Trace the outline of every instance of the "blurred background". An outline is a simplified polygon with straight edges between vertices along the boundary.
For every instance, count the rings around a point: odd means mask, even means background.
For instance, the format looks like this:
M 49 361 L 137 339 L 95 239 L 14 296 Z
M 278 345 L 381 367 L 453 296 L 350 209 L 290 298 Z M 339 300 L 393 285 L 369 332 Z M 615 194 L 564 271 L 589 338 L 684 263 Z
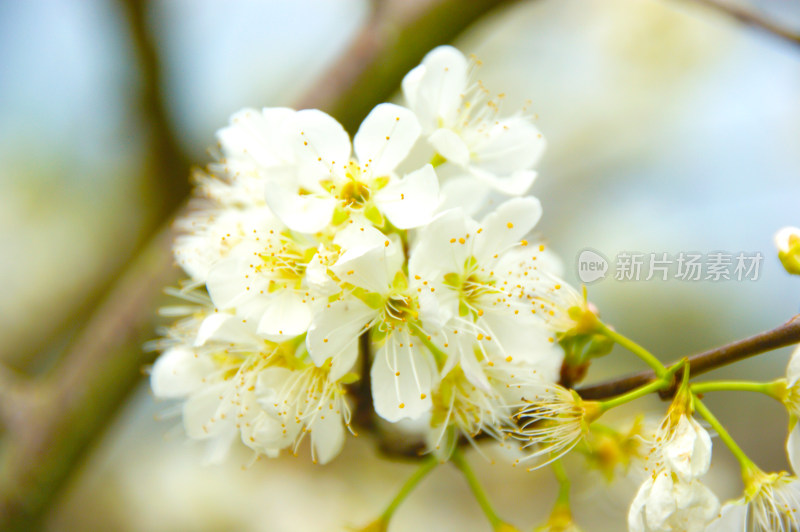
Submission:
M 667 361 L 775 327 L 799 311 L 800 283 L 782 272 L 771 239 L 779 227 L 800 224 L 800 48 L 689 0 L 529 0 L 498 9 L 471 26 L 454 44 L 483 61 L 479 76 L 492 92 L 506 92 L 505 110 L 512 112 L 529 101 L 550 144 L 532 192 L 542 200 L 545 213 L 540 229 L 564 262 L 566 279 L 578 285 L 575 262 L 580 251 L 589 247 L 612 259 L 620 252 L 761 252 L 764 257 L 757 281 L 601 281 L 589 287 L 590 298 L 608 321 Z M 292 105 L 341 54 L 370 16 L 367 0 L 314 0 L 278 1 L 166 0 L 145 4 L 138 20 L 129 3 L 106 0 L 0 1 L 0 361 L 13 371 L 35 376 L 49 373 L 77 331 L 73 316 L 85 316 L 161 221 L 188 179 L 165 184 L 163 162 L 180 169 L 182 162 L 152 156 L 169 141 L 147 124 L 148 116 L 163 113 L 184 160 L 203 167 L 216 130 L 241 107 Z M 244 450 L 223 466 L 201 467 L 201 449 L 186 442 L 170 406 L 154 400 L 143 377 L 70 475 L 43 519 L 45 530 L 194 531 L 318 531 L 365 524 L 381 510 L 414 466 L 380 459 L 367 436 L 350 439 L 342 455 L 327 467 L 312 466 L 306 455 L 251 462 Z M 489 527 L 454 468 L 440 467 L 401 508 L 390 530 L 487 531 Z M 747 452 L 765 469 L 785 469 L 786 413 L 766 398 L 720 392 L 707 401 Z M 549 471 L 531 473 L 475 456 L 472 461 L 501 514 L 525 530 L 544 520 L 556 495 Z M 590 531 L 620 531 L 637 482 L 623 479 L 609 486 L 597 476 L 579 475 L 583 462 L 575 458 L 566 465 L 576 475 L 575 519 Z M 766 380 L 782 375 L 790 350 L 785 348 L 718 371 L 715 376 Z M 739 495 L 737 468 L 724 446 L 718 445 L 709 483 L 722 500 Z M 800 29 L 800 0 L 764 0 L 740 5 L 787 28 Z M 589 381 L 640 368 L 631 355 L 620 352 L 593 365 Z M 144 69 L 154 54 L 161 67 L 155 83 L 165 95 L 162 109 L 143 96 L 153 82 Z M 636 403 L 657 415 L 665 406 L 655 401 Z

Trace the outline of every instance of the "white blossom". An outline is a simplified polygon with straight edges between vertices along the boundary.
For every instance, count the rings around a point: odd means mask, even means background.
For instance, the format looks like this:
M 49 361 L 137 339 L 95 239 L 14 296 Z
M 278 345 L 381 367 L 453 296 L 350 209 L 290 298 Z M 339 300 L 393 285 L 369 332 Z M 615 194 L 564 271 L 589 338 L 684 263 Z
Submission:
M 555 338 L 546 325 L 546 312 L 538 298 L 542 297 L 537 263 L 539 248 L 532 249 L 524 238 L 537 223 L 541 212 L 539 202 L 533 198 L 517 198 L 505 202 L 478 224 L 458 209 L 447 211 L 436 218 L 420 236 L 412 251 L 409 266 L 411 288 L 419 294 L 421 317 L 428 330 L 434 332 L 432 340 L 448 357 L 444 372 L 457 363 L 474 383 L 487 389 L 487 383 L 476 365 L 479 359 L 526 363 L 538 369 L 542 380 L 550 382 L 556 379 L 563 355 L 554 348 Z
M 344 289 L 337 299 L 320 307 L 313 317 L 307 336 L 307 343 L 310 354 L 318 365 L 328 364 L 336 377 L 348 371 L 357 357 L 359 334 L 372 328 L 372 340 L 376 349 L 371 369 L 372 392 L 375 410 L 381 417 L 393 422 L 405 418 L 416 419 L 431 409 L 430 393 L 438 374 L 436 362 L 420 337 L 419 313 L 416 298 L 410 291 L 402 267 L 405 260 L 401 243 L 385 235 L 373 227 L 353 227 L 361 241 L 361 245 L 354 245 L 344 252 L 329 269 Z M 351 240 L 349 231 L 341 233 Z
M 715 495 L 703 484 L 698 480 L 684 480 L 668 468 L 664 468 L 648 477 L 638 491 L 631 505 L 628 517 L 628 524 L 630 532 L 703 532 L 707 525 L 717 514 L 719 503 Z
M 654 437 L 654 445 L 648 457 L 649 463 L 648 469 L 652 471 L 665 470 L 676 475 L 683 481 L 689 482 L 697 479 L 706 474 L 710 466 L 712 453 L 712 443 L 709 433 L 691 416 L 683 412 L 675 414 L 672 410 L 662 422 Z
M 519 462 L 533 461 L 535 463 L 528 469 L 535 469 L 547 464 L 569 452 L 581 439 L 588 429 L 588 425 L 598 417 L 601 412 L 596 402 L 584 401 L 574 391 L 568 390 L 556 384 L 543 382 L 536 386 L 529 386 L 527 391 L 529 395 L 524 398 L 524 405 L 515 415 L 518 427 L 509 434 L 521 442 L 521 448 L 529 452 Z
M 450 46 L 440 46 L 429 53 L 420 64 L 405 76 L 402 86 L 407 103 L 418 117 L 426 139 L 440 157 L 461 170 L 463 175 L 469 179 L 453 180 L 451 190 L 465 187 L 485 196 L 485 189 L 470 187 L 470 179 L 506 194 L 517 195 L 524 194 L 530 187 L 537 174 L 531 169 L 540 159 L 545 147 L 545 140 L 527 115 L 518 113 L 508 116 L 501 115 L 500 104 L 504 95 L 492 98 L 481 82 L 472 80 L 469 62 L 458 50 Z
M 774 473 L 770 474 L 760 473 L 758 478 L 753 482 L 743 498 L 724 504 L 717 519 L 708 526 L 707 532 L 725 532 L 736 531 L 759 532 L 797 532 L 800 528 L 800 520 L 798 516 L 800 509 L 800 479 L 785 473 Z
M 207 457 L 209 461 L 221 461 L 238 435 L 248 447 L 259 453 L 274 457 L 283 448 L 298 445 L 304 434 L 312 433 L 312 457 L 323 463 L 333 458 L 340 450 L 349 414 L 344 389 L 340 383 L 329 378 L 329 373 L 316 367 L 296 342 L 276 343 L 261 339 L 252 328 L 231 313 L 214 311 L 209 302 L 203 305 L 202 296 L 190 295 L 200 302 L 190 317 L 174 325 L 161 345 L 166 350 L 156 361 L 151 372 L 151 386 L 156 397 L 183 400 L 182 415 L 185 430 L 190 439 L 207 441 Z
M 349 137 L 341 125 L 328 115 L 318 110 L 300 110 L 294 117 L 289 141 L 297 162 L 297 171 L 272 174 L 267 180 L 266 201 L 278 217 L 291 229 L 305 233 L 315 233 L 332 224 L 337 225 L 354 217 L 366 220 L 382 228 L 386 218 L 395 228 L 406 229 L 426 224 L 439 204 L 438 180 L 432 166 L 426 165 L 400 179 L 394 172 L 398 165 L 406 156 L 420 134 L 420 126 L 415 116 L 405 108 L 390 104 L 381 104 L 375 108 L 363 122 L 351 145 Z

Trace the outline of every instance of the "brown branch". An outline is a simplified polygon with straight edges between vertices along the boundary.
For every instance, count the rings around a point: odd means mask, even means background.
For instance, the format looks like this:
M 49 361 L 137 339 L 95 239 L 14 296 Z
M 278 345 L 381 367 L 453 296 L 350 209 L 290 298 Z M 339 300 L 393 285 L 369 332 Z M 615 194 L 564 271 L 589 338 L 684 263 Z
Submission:
M 155 335 L 151 321 L 163 287 L 174 282 L 177 275 L 170 252 L 171 233 L 165 228 L 138 256 L 95 312 L 61 361 L 46 378 L 32 382 L 14 401 L 22 414 L 9 422 L 0 459 L 0 530 L 28 530 L 34 528 L 60 488 L 139 380 L 142 366 L 150 359 L 141 353 L 141 342 Z M 513 0 L 476 0 L 468 3 L 455 0 L 392 0 L 385 2 L 334 70 L 317 84 L 302 104 L 325 108 L 348 127 L 358 124 L 374 105 L 386 99 L 408 69 L 416 64 L 430 48 L 450 39 L 491 8 Z M 161 95 L 158 59 L 145 23 L 145 3 L 140 0 L 122 0 L 129 16 L 142 63 L 149 74 L 145 75 L 142 108 L 147 120 L 158 123 L 150 145 L 158 174 L 172 180 L 178 172 L 186 180 L 186 173 L 177 144 L 169 131 L 166 109 Z M 171 186 L 165 205 L 176 204 L 182 198 L 181 185 Z
M 190 163 L 178 142 L 170 121 L 162 77 L 163 71 L 156 44 L 156 39 L 148 22 L 148 7 L 152 4 L 146 0 L 119 0 L 127 19 L 131 37 L 133 51 L 138 64 L 138 71 L 141 78 L 137 104 L 139 115 L 143 117 L 147 142 L 147 158 L 143 175 L 146 181 L 142 183 L 156 217 L 156 223 L 149 229 L 152 231 L 177 208 L 189 193 L 189 182 L 187 178 Z
M 516 0 L 395 0 L 378 2 L 368 24 L 355 38 L 349 48 L 317 84 L 298 101 L 297 108 L 319 108 L 335 116 L 349 132 L 354 133 L 361 121 L 376 103 L 389 100 L 398 89 L 403 76 L 433 47 L 450 42 L 469 25 L 488 12 L 500 6 L 514 3 Z
M 169 251 L 172 238 L 171 231 L 164 231 L 158 236 L 145 253 L 140 256 L 107 299 L 101 304 L 76 343 L 47 377 L 30 383 L 27 392 L 16 397 L 19 410 L 16 420 L 10 418 L 9 437 L 0 464 L 0 529 L 8 530 L 29 528 L 95 438 L 100 434 L 117 408 L 139 380 L 142 366 L 151 358 L 142 354 L 140 345 L 152 336 L 153 315 L 142 310 L 156 307 L 163 286 L 174 283 L 177 276 Z
M 37 337 L 30 339 L 27 352 L 14 357 L 14 366 L 31 373 L 37 372 L 40 358 L 30 353 L 46 352 L 55 343 L 74 331 L 76 324 L 85 323 L 102 299 L 124 273 L 129 263 L 143 248 L 189 193 L 189 160 L 176 139 L 168 114 L 166 100 L 163 89 L 162 68 L 154 37 L 147 23 L 148 2 L 144 0 L 119 0 L 131 37 L 131 51 L 135 59 L 139 78 L 131 112 L 144 129 L 145 155 L 139 175 L 140 192 L 147 201 L 148 211 L 137 234 L 120 244 L 97 270 L 97 278 L 94 285 L 64 304 L 70 306 L 68 313 L 41 328 Z
M 794 32 L 784 27 L 778 25 L 766 19 L 761 17 L 749 10 L 738 7 L 722 0 L 694 0 L 696 3 L 721 12 L 743 23 L 762 30 L 791 43 L 795 45 L 800 45 L 800 33 Z
M 795 344 L 800 343 L 800 313 L 784 324 L 774 329 L 719 347 L 688 357 L 690 372 L 692 377 L 768 351 Z M 585 399 L 597 400 L 616 396 L 649 383 L 656 379 L 655 373 L 651 370 L 647 370 L 600 383 L 581 387 L 576 390 Z M 668 390 L 665 396 L 670 395 Z

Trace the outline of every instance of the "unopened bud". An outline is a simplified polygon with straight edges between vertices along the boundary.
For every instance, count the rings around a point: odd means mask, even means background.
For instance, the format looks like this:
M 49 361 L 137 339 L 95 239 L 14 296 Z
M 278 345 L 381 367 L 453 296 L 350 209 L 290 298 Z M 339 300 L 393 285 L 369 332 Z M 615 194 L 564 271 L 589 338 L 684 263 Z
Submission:
M 800 228 L 792 227 L 784 227 L 776 233 L 774 238 L 775 244 L 778 249 L 778 256 L 785 269 L 791 274 L 800 275 Z

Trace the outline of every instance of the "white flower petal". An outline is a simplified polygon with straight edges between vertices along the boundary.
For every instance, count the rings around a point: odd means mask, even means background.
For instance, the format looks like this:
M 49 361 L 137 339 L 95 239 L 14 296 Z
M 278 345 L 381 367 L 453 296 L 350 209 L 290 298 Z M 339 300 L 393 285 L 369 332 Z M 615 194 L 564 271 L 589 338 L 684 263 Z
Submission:
M 793 471 L 797 474 L 800 469 L 800 422 L 796 422 L 787 439 L 786 448 L 789 461 Z
M 460 136 L 456 133 L 448 129 L 442 128 L 437 130 L 428 137 L 428 140 L 434 148 L 438 154 L 447 159 L 447 161 L 460 166 L 465 166 L 469 164 L 470 160 L 470 153 L 469 148 Z
M 345 254 L 330 268 L 341 281 L 363 288 L 370 292 L 386 294 L 395 275 L 402 263 L 398 264 L 396 245 L 387 237 L 383 242 L 390 244 L 367 250 L 362 253 Z
M 181 347 L 175 347 L 164 352 L 156 361 L 152 369 L 150 379 L 151 387 L 155 396 L 163 398 L 174 398 L 187 396 L 199 389 L 204 385 L 205 378 L 212 374 L 215 369 L 213 362 L 206 357 L 198 356 L 194 351 Z
M 720 512 L 719 518 L 708 525 L 705 532 L 734 532 L 745 531 L 747 523 L 748 507 L 742 499 L 724 504 Z
M 336 199 L 331 197 L 322 197 L 311 194 L 299 194 L 297 190 L 289 190 L 282 184 L 274 180 L 270 180 L 265 190 L 265 198 L 270 208 L 281 221 L 289 228 L 299 232 L 311 234 L 320 231 L 330 223 L 337 203 Z
M 427 224 L 440 204 L 438 180 L 435 171 L 429 163 L 422 168 L 413 172 L 398 180 L 393 180 L 376 194 L 375 201 L 379 208 L 394 226 L 400 229 L 406 229 L 418 227 Z
M 525 194 L 531 187 L 537 176 L 537 172 L 530 170 L 517 170 L 508 175 L 501 177 L 473 166 L 470 170 L 472 176 L 493 189 L 510 196 L 519 196 Z
M 204 439 L 216 436 L 225 430 L 228 425 L 228 421 L 218 416 L 223 402 L 219 397 L 225 393 L 226 383 L 220 383 L 206 388 L 190 397 L 183 405 L 183 422 L 186 433 L 191 439 Z
M 800 347 L 797 347 L 793 352 L 790 359 L 788 364 L 786 373 L 787 377 L 787 384 L 791 387 L 795 385 L 800 379 Z
M 541 205 L 538 199 L 530 197 L 512 199 L 503 203 L 492 213 L 485 218 L 481 224 L 482 231 L 476 238 L 474 255 L 481 261 L 488 260 L 496 254 L 507 250 L 512 246 L 518 244 L 524 236 L 528 234 L 538 222 L 542 213 Z
M 462 175 L 448 179 L 441 184 L 440 191 L 442 202 L 440 209 L 443 212 L 450 209 L 459 208 L 469 215 L 474 215 L 482 209 L 489 199 L 491 191 L 491 187 L 481 180 L 471 175 Z
M 341 289 L 328 273 L 328 267 L 320 257 L 319 251 L 312 257 L 307 266 L 305 278 L 310 288 L 315 294 L 323 296 L 329 296 L 338 293 Z
M 423 60 L 420 66 L 411 71 L 403 81 L 403 91 L 407 100 L 427 131 L 433 131 L 440 119 L 447 121 L 454 120 L 467 84 L 467 74 L 468 64 L 463 54 L 452 46 L 440 46 L 429 52 Z
M 375 410 L 378 415 L 390 422 L 396 422 L 402 419 L 417 419 L 429 411 L 432 405 L 430 394 L 433 380 L 433 369 L 434 364 L 429 355 L 421 346 L 420 342 L 406 333 L 397 333 L 390 336 L 384 345 L 377 351 L 371 370 L 371 384 Z
M 472 231 L 472 225 L 461 210 L 454 209 L 445 212 L 436 217 L 420 234 L 417 242 L 411 252 L 409 262 L 409 272 L 412 277 L 419 276 L 426 281 L 441 281 L 440 277 L 451 272 L 460 273 L 464 271 L 466 259 L 470 256 L 471 246 L 466 243 L 468 233 L 474 240 L 476 231 Z M 463 244 L 460 239 L 465 239 Z
M 338 455 L 342 448 L 345 440 L 345 429 L 342 420 L 341 412 L 338 412 L 336 406 L 333 402 L 329 402 L 328 404 L 324 405 L 318 416 L 314 421 L 311 430 L 311 442 L 314 450 L 314 454 L 317 462 L 321 464 L 325 464 L 329 462 Z
M 310 303 L 303 300 L 303 296 L 291 290 L 285 290 L 270 298 L 264 309 L 263 314 L 258 324 L 258 333 L 264 335 L 271 340 L 280 341 L 305 333 L 311 321 L 311 314 Z
M 389 175 L 408 154 L 420 135 L 421 129 L 416 116 L 406 108 L 392 104 L 384 103 L 377 106 L 373 109 L 363 122 L 354 138 L 354 150 L 360 164 L 368 169 L 372 176 Z
M 641 485 L 634 498 L 629 509 L 628 518 L 628 524 L 629 532 L 647 532 L 644 514 L 644 510 L 653 482 L 652 477 L 648 476 L 644 483 Z
M 199 347 L 211 340 L 242 345 L 258 347 L 259 341 L 250 328 L 234 315 L 224 312 L 217 312 L 209 315 L 203 320 L 198 329 L 197 335 L 195 339 L 194 346 Z
M 673 436 L 669 443 L 665 444 L 663 450 L 664 460 L 667 467 L 685 481 L 696 479 L 705 474 L 710 467 L 712 441 L 706 430 L 695 419 L 685 416 L 681 416 L 676 427 L 673 428 Z
M 258 166 L 267 167 L 285 164 L 291 161 L 286 158 L 290 152 L 288 148 L 288 125 L 295 115 L 295 111 L 287 108 L 266 108 L 261 111 L 246 109 L 238 112 L 232 116 L 229 126 L 218 131 L 217 137 L 225 158 L 252 159 Z
M 341 248 L 342 254 L 336 263 L 344 264 L 353 259 L 362 255 L 367 252 L 377 248 L 386 247 L 386 242 L 390 240 L 385 234 L 371 225 L 362 226 L 354 223 L 349 225 L 337 233 L 334 239 L 334 243 Z
M 315 314 L 306 337 L 306 345 L 310 355 L 315 364 L 320 367 L 330 359 L 331 363 L 330 379 L 335 381 L 352 369 L 358 355 L 358 338 L 364 329 L 375 316 L 377 311 L 369 307 L 355 298 L 348 298 L 331 303 Z
M 528 118 L 521 116 L 515 116 L 505 119 L 501 119 L 482 135 L 476 136 L 479 141 L 470 146 L 473 154 L 473 163 L 481 169 L 499 176 L 508 175 L 517 170 L 526 170 L 532 168 L 540 159 L 546 147 L 546 140 Z
M 332 167 L 346 164 L 350 161 L 351 147 L 349 136 L 342 126 L 333 118 L 322 111 L 312 109 L 298 111 L 295 116 L 294 123 L 294 146 L 299 159 L 307 165 L 314 167 L 321 176 L 329 172 Z
M 235 426 L 229 424 L 214 437 L 207 440 L 205 446 L 201 463 L 205 466 L 210 465 L 220 465 L 227 459 L 232 445 L 236 438 L 238 432 Z

